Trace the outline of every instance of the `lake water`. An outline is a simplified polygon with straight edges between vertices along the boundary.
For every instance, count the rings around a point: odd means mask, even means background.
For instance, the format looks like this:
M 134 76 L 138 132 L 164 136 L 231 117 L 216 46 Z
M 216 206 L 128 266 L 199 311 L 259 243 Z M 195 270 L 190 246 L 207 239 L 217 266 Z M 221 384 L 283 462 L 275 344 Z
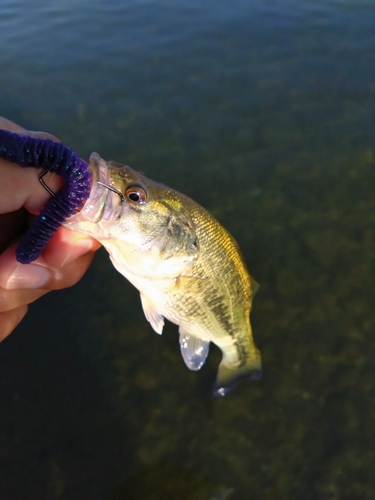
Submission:
M 375 1 L 371 0 L 78 0 L 2 0 L 0 6 L 0 114 L 30 129 L 50 131 L 85 158 L 95 149 L 105 158 L 123 162 L 193 197 L 216 215 L 238 240 L 251 272 L 261 286 L 254 302 L 252 321 L 256 343 L 262 351 L 265 377 L 259 382 L 243 383 L 225 399 L 214 399 L 211 391 L 221 353 L 214 347 L 203 370 L 189 373 L 180 357 L 176 326 L 168 324 L 161 338 L 153 332 L 143 316 L 137 291 L 113 269 L 105 252 L 100 250 L 91 269 L 76 287 L 48 295 L 31 306 L 27 318 L 0 347 L 0 477 L 0 495 L 3 500 L 58 499 L 225 500 L 269 499 L 308 500 L 375 499 L 375 334 L 374 293 L 375 273 Z

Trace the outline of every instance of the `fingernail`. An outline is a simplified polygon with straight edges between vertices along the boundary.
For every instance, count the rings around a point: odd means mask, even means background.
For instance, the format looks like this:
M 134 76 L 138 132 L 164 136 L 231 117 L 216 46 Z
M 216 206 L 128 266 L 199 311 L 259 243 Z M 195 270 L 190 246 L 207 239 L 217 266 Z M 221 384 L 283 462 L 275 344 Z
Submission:
M 44 267 L 32 264 L 27 265 L 19 264 L 15 269 L 12 274 L 8 279 L 5 288 L 8 289 L 31 289 L 42 288 L 49 280 L 51 276 L 48 270 Z
M 87 253 L 93 249 L 94 241 L 93 239 L 82 239 L 78 241 L 70 248 L 70 250 L 68 254 L 67 254 L 65 258 L 60 265 L 61 267 L 75 260 L 79 257 Z

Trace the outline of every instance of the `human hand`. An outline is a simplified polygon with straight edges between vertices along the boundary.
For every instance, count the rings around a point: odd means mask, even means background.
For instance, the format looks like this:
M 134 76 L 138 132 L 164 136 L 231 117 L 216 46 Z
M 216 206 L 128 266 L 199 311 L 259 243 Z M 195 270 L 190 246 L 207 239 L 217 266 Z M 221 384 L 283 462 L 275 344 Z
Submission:
M 44 206 L 50 196 L 40 183 L 38 177 L 40 171 L 33 168 L 23 168 L 19 165 L 0 159 L 0 251 L 4 251 L 0 255 L 0 342 L 10 334 L 26 314 L 29 304 L 50 291 L 64 288 L 74 285 L 84 274 L 92 261 L 95 251 L 101 246 L 97 241 L 85 235 L 60 227 L 54 235 L 42 255 L 31 264 L 26 265 L 18 263 L 15 256 L 16 243 L 32 219 L 33 215 L 37 215 Z M 58 141 L 56 137 L 42 132 L 30 132 L 7 120 L 0 117 L 0 129 L 40 138 Z M 63 184 L 62 179 L 54 173 L 49 173 L 44 176 L 45 183 L 56 193 Z

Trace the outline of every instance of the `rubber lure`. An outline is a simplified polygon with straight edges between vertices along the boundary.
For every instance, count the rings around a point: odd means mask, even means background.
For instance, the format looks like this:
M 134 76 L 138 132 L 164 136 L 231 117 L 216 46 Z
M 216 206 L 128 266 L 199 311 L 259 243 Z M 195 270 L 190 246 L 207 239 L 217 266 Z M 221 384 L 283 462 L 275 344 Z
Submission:
M 66 185 L 55 195 L 48 189 L 52 196 L 25 234 L 16 250 L 16 259 L 23 264 L 28 264 L 39 257 L 54 233 L 66 219 L 78 211 L 89 196 L 91 187 L 91 173 L 88 169 L 88 164 L 69 148 L 60 143 L 47 139 L 39 139 L 21 135 L 4 130 L 0 130 L 0 158 L 16 163 L 24 167 L 31 167 L 57 173 L 66 181 Z

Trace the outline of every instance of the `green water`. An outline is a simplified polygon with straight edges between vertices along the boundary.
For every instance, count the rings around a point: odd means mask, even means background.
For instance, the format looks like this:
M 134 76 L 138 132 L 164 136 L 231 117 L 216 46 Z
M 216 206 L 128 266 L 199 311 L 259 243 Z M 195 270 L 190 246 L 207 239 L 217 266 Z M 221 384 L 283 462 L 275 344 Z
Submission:
M 375 499 L 374 285 L 375 281 L 375 1 L 272 0 L 81 1 L 2 0 L 0 23 L 0 114 L 26 127 L 51 132 L 86 158 L 95 149 L 105 158 L 123 162 L 193 197 L 214 213 L 238 240 L 252 275 L 261 285 L 251 313 L 255 339 L 263 355 L 264 377 L 260 382 L 243 383 L 225 399 L 215 399 L 211 392 L 221 352 L 213 348 L 203 369 L 197 373 L 188 372 L 180 356 L 176 326 L 168 324 L 161 338 L 154 333 L 143 315 L 138 294 L 112 267 L 104 251 L 100 251 L 91 269 L 76 287 L 46 296 L 31 307 L 27 318 L 0 347 L 0 497 L 7 500 L 52 499 L 230 500 L 265 499 L 312 500 Z

